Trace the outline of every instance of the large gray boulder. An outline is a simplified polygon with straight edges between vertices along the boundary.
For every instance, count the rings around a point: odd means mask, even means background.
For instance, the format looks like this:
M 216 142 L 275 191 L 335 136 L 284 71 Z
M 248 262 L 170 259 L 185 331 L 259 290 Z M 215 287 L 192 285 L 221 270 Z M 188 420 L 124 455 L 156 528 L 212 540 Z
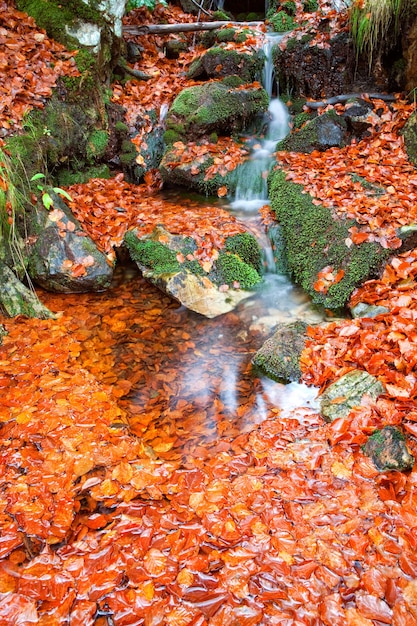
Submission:
M 113 263 L 99 250 L 94 242 L 88 237 L 63 200 L 56 193 L 50 193 L 54 203 L 50 210 L 46 210 L 42 205 L 38 204 L 32 208 L 28 222 L 29 238 L 29 258 L 28 271 L 31 278 L 38 284 L 46 290 L 65 293 L 75 293 L 93 291 L 103 291 L 110 286 L 113 273 Z

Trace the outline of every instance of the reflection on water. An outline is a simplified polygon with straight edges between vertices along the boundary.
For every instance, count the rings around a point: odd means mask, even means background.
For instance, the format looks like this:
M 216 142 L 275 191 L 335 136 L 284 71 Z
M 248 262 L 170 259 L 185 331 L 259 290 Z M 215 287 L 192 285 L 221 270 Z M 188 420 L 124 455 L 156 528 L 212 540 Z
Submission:
M 158 455 L 171 460 L 182 458 L 189 461 L 196 455 L 206 454 L 211 444 L 217 444 L 221 439 L 232 440 L 272 416 L 279 414 L 287 415 L 295 409 L 304 407 L 302 414 L 316 409 L 315 398 L 317 390 L 295 382 L 286 386 L 267 379 L 254 376 L 250 360 L 278 322 L 301 318 L 313 322 L 319 321 L 319 314 L 310 307 L 306 298 L 283 277 L 267 275 L 264 286 L 259 292 L 232 312 L 213 320 L 206 319 L 175 304 L 139 277 L 129 284 L 138 319 L 144 319 L 140 327 L 133 326 L 128 336 L 118 343 L 116 350 L 118 363 L 122 365 L 126 376 L 134 383 L 128 396 L 121 401 L 129 416 L 131 430 L 143 439 Z M 135 285 L 139 285 L 143 297 L 138 299 Z M 148 304 L 160 300 L 162 307 Z

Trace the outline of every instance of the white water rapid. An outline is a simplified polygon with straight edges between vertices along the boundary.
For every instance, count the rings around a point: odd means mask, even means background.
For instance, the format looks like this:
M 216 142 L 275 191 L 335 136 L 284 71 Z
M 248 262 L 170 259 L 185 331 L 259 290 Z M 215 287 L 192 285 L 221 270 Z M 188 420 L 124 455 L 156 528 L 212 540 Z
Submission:
M 263 79 L 264 87 L 268 94 L 270 101 L 267 116 L 267 131 L 264 137 L 259 140 L 252 140 L 252 149 L 249 159 L 239 167 L 237 186 L 234 199 L 231 205 L 233 209 L 249 213 L 255 211 L 268 202 L 267 179 L 273 156 L 277 143 L 289 133 L 289 113 L 284 103 L 277 97 L 273 97 L 275 78 L 272 57 L 272 47 L 282 39 L 282 35 L 274 33 L 267 35 L 263 48 L 265 55 L 265 63 L 263 73 Z

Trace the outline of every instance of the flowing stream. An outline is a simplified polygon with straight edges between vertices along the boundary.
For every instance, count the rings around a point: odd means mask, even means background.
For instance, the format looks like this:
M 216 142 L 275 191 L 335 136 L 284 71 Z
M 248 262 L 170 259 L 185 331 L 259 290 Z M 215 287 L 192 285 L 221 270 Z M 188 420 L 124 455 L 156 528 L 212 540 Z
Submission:
M 276 143 L 288 133 L 288 112 L 280 99 L 271 99 L 268 130 L 263 138 L 250 138 L 252 148 L 250 156 L 240 169 L 236 196 L 227 204 L 220 200 L 220 204 L 241 220 L 258 238 L 264 250 L 267 270 L 261 288 L 234 311 L 213 320 L 206 319 L 158 295 L 155 289 L 144 283 L 141 289 L 148 292 L 147 300 L 162 299 L 163 305 L 145 307 L 142 314 L 152 333 L 138 331 L 136 336 L 141 348 L 131 339 L 118 347 L 120 363 L 137 363 L 139 374 L 129 395 L 131 427 L 145 441 L 151 441 L 158 433 L 173 443 L 167 458 L 188 458 L 201 453 L 201 446 L 238 436 L 274 414 L 298 413 L 300 420 L 306 412 L 315 410 L 317 390 L 298 383 L 283 385 L 252 374 L 251 359 L 278 323 L 301 319 L 311 323 L 323 321 L 322 313 L 315 310 L 302 290 L 293 286 L 286 276 L 277 274 L 270 242 L 260 221 L 258 209 L 268 203 L 266 180 Z M 271 94 L 274 85 L 270 53 L 274 40 L 268 39 L 266 43 L 267 60 L 264 77 Z M 177 191 L 178 205 L 188 201 Z M 154 317 L 148 314 L 149 310 L 156 311 Z

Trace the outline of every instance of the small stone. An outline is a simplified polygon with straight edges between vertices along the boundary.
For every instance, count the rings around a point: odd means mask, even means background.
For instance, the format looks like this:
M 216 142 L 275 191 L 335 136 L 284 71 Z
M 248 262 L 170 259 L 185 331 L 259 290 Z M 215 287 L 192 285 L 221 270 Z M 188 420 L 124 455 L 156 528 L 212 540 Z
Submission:
M 289 324 L 279 324 L 273 336 L 266 340 L 262 346 L 257 352 L 252 360 L 252 364 L 259 369 L 261 373 L 276 381 L 288 383 L 298 381 L 301 377 L 300 362 L 300 355 L 305 346 L 307 324 L 301 321 L 297 321 Z
M 388 308 L 384 306 L 372 305 L 365 303 L 361 302 L 351 308 L 351 314 L 353 318 L 373 318 L 381 314 L 386 314 L 390 312 Z
M 370 457 L 379 471 L 386 471 L 391 470 L 406 471 L 411 470 L 414 464 L 414 458 L 407 449 L 405 438 L 400 429 L 394 426 L 387 426 L 374 432 L 363 447 L 364 453 Z
M 385 393 L 385 389 L 381 382 L 365 371 L 357 370 L 350 371 L 328 387 L 321 397 L 320 406 L 321 413 L 326 421 L 331 422 L 339 418 L 343 418 L 347 417 L 353 407 L 360 406 L 362 399 L 366 394 L 374 400 L 380 395 Z

